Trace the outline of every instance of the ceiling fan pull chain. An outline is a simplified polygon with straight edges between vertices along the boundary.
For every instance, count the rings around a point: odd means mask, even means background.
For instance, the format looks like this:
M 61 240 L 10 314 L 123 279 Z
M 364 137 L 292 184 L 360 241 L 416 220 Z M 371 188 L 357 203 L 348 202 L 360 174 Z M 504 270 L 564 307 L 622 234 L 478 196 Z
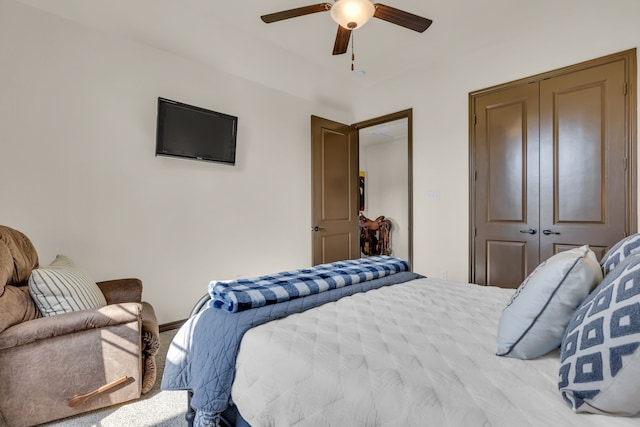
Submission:
M 351 58 L 352 62 L 351 67 L 351 71 L 354 71 L 354 62 L 355 58 L 354 49 L 354 33 L 352 30 L 351 35 L 351 41 L 352 53 Z

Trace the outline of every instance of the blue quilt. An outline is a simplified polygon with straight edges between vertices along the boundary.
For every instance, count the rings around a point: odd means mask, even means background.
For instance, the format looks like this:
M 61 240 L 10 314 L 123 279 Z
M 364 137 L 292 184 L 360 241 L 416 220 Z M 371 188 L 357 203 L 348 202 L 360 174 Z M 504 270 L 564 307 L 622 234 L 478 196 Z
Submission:
M 370 257 L 318 265 L 311 268 L 284 272 L 250 279 L 240 279 L 232 281 L 214 281 L 209 284 L 209 293 L 211 297 L 210 306 L 232 312 L 236 312 L 282 302 L 374 279 L 409 270 L 408 262 L 398 258 L 387 256 L 373 256 Z
M 235 374 L 235 362 L 241 339 L 245 332 L 251 328 L 275 319 L 283 318 L 294 313 L 298 313 L 353 294 L 408 281 L 423 277 L 413 272 L 401 272 L 395 274 L 346 286 L 275 304 L 235 313 L 209 308 L 192 317 L 183 325 L 174 338 L 167 355 L 161 386 L 161 390 L 192 390 L 193 394 L 191 405 L 196 411 L 196 418 L 194 422 L 196 426 L 215 426 L 219 416 L 230 404 L 231 387 Z

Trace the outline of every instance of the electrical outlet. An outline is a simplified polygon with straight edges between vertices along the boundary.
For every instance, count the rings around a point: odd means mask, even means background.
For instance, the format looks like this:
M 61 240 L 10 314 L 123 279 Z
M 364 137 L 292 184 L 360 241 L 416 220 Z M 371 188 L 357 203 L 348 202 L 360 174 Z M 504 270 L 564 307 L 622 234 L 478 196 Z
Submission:
M 440 192 L 436 190 L 435 191 L 431 191 L 427 192 L 427 199 L 437 201 L 435 200 L 440 200 Z

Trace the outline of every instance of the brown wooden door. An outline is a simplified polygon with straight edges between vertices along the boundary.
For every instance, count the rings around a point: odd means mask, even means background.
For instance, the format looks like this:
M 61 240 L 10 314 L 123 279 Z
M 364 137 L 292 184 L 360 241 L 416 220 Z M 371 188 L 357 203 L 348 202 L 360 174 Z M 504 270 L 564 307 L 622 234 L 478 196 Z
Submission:
M 311 120 L 312 180 L 312 256 L 314 265 L 348 259 L 359 258 L 358 209 L 359 188 L 358 183 L 358 140 L 356 128 L 312 115 Z
M 482 284 L 515 287 L 539 264 L 539 173 L 538 83 L 530 83 L 481 96 L 475 99 L 475 157 L 476 163 L 475 196 L 474 200 L 476 229 L 475 243 L 474 282 Z
M 623 59 L 615 62 L 544 80 L 540 84 L 540 145 L 541 155 L 540 170 L 541 180 L 540 257 L 542 261 L 558 252 L 586 244 L 601 258 L 607 250 L 626 234 L 626 207 L 625 180 L 626 170 L 625 147 L 626 142 L 625 99 L 625 65 Z
M 636 105 L 629 96 L 630 87 L 635 86 L 635 50 L 631 50 L 472 94 L 470 98 L 474 120 L 471 136 L 471 280 L 480 284 L 517 287 L 540 262 L 561 251 L 588 243 L 599 258 L 617 241 L 636 230 L 635 134 Z

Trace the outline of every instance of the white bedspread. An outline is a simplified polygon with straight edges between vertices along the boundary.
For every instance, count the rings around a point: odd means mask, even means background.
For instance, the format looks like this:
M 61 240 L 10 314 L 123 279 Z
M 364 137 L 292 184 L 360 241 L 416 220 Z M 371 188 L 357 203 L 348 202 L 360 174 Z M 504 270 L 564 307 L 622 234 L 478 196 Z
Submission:
M 231 395 L 243 417 L 253 426 L 438 426 L 503 426 L 507 427 L 550 426 L 640 426 L 640 418 L 620 418 L 589 414 L 575 414 L 563 401 L 557 388 L 559 362 L 558 351 L 530 362 L 496 356 L 496 334 L 499 317 L 513 290 L 425 279 L 421 279 L 356 295 L 298 314 L 254 328 L 245 334 L 236 363 L 237 371 Z

